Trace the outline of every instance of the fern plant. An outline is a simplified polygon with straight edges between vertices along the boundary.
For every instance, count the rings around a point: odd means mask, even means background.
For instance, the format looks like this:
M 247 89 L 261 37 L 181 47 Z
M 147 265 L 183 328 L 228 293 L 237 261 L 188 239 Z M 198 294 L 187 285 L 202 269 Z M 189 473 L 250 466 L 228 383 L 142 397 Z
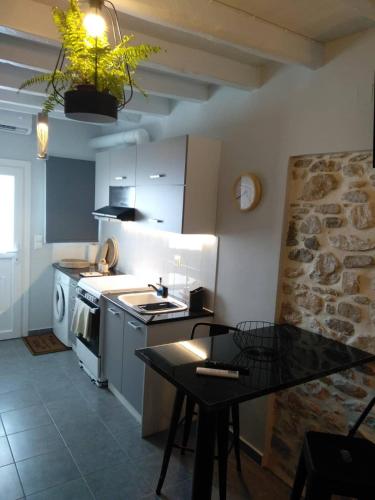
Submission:
M 141 61 L 148 59 L 151 55 L 160 51 L 160 47 L 145 44 L 137 45 L 129 45 L 134 36 L 125 35 L 117 45 L 111 47 L 107 33 L 95 38 L 88 35 L 83 24 L 84 16 L 79 6 L 78 0 L 70 0 L 70 7 L 65 11 L 57 7 L 53 8 L 53 19 L 58 29 L 61 39 L 64 59 L 63 64 L 58 65 L 55 71 L 30 78 L 21 85 L 20 90 L 37 84 L 46 83 L 47 97 L 43 106 L 43 111 L 47 113 L 53 110 L 57 104 L 62 104 L 61 96 L 68 90 L 74 90 L 81 86 L 87 86 L 94 87 L 97 91 L 111 94 L 117 99 L 118 103 L 122 103 L 124 99 L 124 87 L 129 86 L 137 88 L 144 94 L 135 79 L 135 72 L 138 65 Z

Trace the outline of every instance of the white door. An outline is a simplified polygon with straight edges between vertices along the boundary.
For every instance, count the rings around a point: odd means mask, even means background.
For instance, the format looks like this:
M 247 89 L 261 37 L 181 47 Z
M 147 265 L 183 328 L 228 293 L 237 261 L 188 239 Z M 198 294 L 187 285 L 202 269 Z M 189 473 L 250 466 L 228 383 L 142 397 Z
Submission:
M 15 338 L 22 335 L 25 327 L 24 323 L 27 316 L 25 309 L 25 286 L 28 280 L 24 278 L 28 267 L 25 261 L 25 227 L 28 222 L 25 218 L 25 204 L 28 197 L 25 191 L 25 170 L 23 162 L 0 160 L 0 340 Z M 13 166 L 17 163 L 21 166 Z

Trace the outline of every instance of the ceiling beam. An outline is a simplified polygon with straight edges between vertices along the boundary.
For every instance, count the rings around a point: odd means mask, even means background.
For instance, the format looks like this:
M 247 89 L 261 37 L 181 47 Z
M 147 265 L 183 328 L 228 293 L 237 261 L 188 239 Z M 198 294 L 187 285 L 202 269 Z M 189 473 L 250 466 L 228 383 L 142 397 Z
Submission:
M 0 62 L 7 63 L 19 68 L 27 69 L 42 73 L 48 73 L 54 68 L 58 55 L 58 48 L 52 46 L 12 37 L 8 35 L 0 34 Z M 147 94 L 156 95 L 182 100 L 196 102 L 203 102 L 208 100 L 209 96 L 209 85 L 173 75 L 150 70 L 144 68 L 137 71 L 137 81 Z
M 154 69 L 216 85 L 224 85 L 247 90 L 251 90 L 260 86 L 261 78 L 259 68 L 200 50 L 163 40 L 140 33 L 134 33 L 137 43 L 148 43 L 154 45 L 161 46 L 162 50 L 157 54 L 153 55 L 150 60 L 142 62 L 141 67 Z M 38 42 L 47 43 L 53 46 L 59 46 L 58 34 L 52 19 L 50 6 L 30 0 L 0 0 L 0 32 Z
M 208 40 L 214 40 L 265 58 L 285 63 L 290 63 L 302 65 L 312 68 L 317 68 L 323 64 L 323 45 L 308 38 L 251 15 L 246 12 L 226 5 L 225 1 L 215 0 L 190 0 L 186 2 L 177 2 L 173 0 L 117 0 L 116 5 L 119 11 L 135 17 L 167 27 L 177 29 Z
M 18 89 L 24 81 L 34 75 L 32 71 L 16 67 L 6 64 L 0 63 L 0 89 L 11 92 L 8 97 L 12 95 L 11 102 L 19 101 L 26 106 L 29 104 L 33 107 L 40 110 L 46 95 L 45 90 L 45 84 L 40 85 L 20 91 Z M 139 93 L 135 93 L 132 100 L 126 105 L 126 110 L 160 117 L 167 116 L 171 113 L 172 107 L 172 101 L 168 98 L 157 96 L 149 96 L 145 97 Z

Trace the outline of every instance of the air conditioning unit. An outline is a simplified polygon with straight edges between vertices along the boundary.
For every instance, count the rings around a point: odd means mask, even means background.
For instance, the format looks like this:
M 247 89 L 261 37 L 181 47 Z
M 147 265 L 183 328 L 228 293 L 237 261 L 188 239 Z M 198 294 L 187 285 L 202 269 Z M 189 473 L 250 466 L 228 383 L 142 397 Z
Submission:
M 0 132 L 6 132 L 23 135 L 29 135 L 32 130 L 32 115 L 30 114 L 19 113 L 3 110 L 0 109 Z

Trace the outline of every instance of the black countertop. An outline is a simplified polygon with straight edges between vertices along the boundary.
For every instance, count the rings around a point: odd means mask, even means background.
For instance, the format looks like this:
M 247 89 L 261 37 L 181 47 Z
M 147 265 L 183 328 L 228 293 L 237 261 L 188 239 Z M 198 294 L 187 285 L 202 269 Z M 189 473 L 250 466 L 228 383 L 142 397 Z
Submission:
M 130 314 L 142 322 L 146 324 L 159 324 L 173 321 L 177 321 L 195 319 L 213 316 L 213 312 L 205 309 L 199 312 L 194 312 L 187 310 L 178 312 L 170 313 L 157 314 L 153 315 L 137 313 L 134 309 L 128 306 L 117 298 L 123 293 L 109 293 L 107 294 L 103 294 L 102 298 L 114 304 Z
M 281 325 L 255 330 L 202 338 L 186 342 L 182 346 L 180 342 L 137 350 L 136 355 L 152 368 L 178 388 L 189 394 L 192 399 L 209 410 L 215 410 L 291 387 L 362 364 L 375 361 L 375 355 L 290 325 Z M 204 359 L 208 359 L 242 367 L 249 371 L 244 375 L 240 375 L 238 380 L 201 376 L 196 374 L 196 366 L 204 366 Z M 273 357 L 264 356 L 258 346 L 260 341 L 264 348 L 264 339 L 268 339 L 274 353 Z
M 97 265 L 93 265 L 89 267 L 77 269 L 73 268 L 68 268 L 60 266 L 58 263 L 53 263 L 53 268 L 57 269 L 68 276 L 68 277 L 77 282 L 82 278 L 80 275 L 81 272 L 98 271 L 98 269 Z M 111 270 L 105 275 L 110 275 L 125 274 L 123 273 L 117 272 L 116 270 Z

